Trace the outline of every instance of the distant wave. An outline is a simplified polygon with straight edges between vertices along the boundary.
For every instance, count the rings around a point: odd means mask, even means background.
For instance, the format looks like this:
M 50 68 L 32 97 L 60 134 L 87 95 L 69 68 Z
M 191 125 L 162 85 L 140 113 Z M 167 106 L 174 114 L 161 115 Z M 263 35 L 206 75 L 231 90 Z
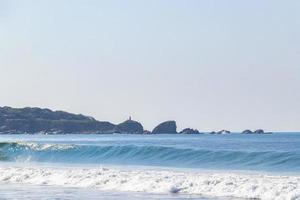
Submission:
M 222 172 L 216 173 L 190 172 L 163 170 L 140 170 L 136 169 L 130 170 L 125 170 L 99 167 L 97 168 L 81 168 L 27 167 L 0 167 L 0 183 L 9 183 L 58 186 L 73 187 L 82 187 L 95 188 L 100 190 L 119 191 L 157 193 L 170 193 L 197 194 L 206 197 L 226 197 L 269 200 L 300 200 L 300 177 L 294 176 L 284 176 L 228 173 Z
M 262 170 L 266 169 L 277 170 L 283 169 L 293 171 L 300 171 L 300 153 L 291 151 L 289 152 L 279 152 L 275 151 L 261 152 L 233 151 L 217 151 L 202 149 L 176 148 L 165 146 L 147 146 L 125 145 L 108 146 L 64 144 L 50 144 L 23 142 L 2 142 L 0 145 L 0 160 L 14 162 L 52 162 L 92 164 L 123 164 L 180 167 L 205 168 L 246 169 Z

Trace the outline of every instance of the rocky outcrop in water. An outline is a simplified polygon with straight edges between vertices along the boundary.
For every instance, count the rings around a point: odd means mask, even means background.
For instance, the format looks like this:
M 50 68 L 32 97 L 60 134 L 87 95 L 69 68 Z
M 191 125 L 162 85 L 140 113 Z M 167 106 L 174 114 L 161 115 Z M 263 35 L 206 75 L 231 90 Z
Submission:
M 164 122 L 160 124 L 153 129 L 152 134 L 176 134 L 177 132 L 177 126 L 175 121 L 167 121 L 165 122 Z
M 245 130 L 241 133 L 244 134 L 252 134 L 254 133 L 250 130 Z
M 266 132 L 262 129 L 259 129 L 255 131 L 247 130 L 243 131 L 242 134 L 270 134 L 273 132 Z
M 255 131 L 254 130 L 254 134 L 264 134 L 265 133 L 264 130 L 260 129 L 259 129 Z
M 230 134 L 231 132 L 227 130 L 223 130 L 216 132 L 216 134 Z
M 231 132 L 227 130 L 222 130 L 220 131 L 214 131 L 208 133 L 210 134 L 231 134 Z
M 202 134 L 196 129 L 186 128 L 184 129 L 178 133 L 182 134 Z

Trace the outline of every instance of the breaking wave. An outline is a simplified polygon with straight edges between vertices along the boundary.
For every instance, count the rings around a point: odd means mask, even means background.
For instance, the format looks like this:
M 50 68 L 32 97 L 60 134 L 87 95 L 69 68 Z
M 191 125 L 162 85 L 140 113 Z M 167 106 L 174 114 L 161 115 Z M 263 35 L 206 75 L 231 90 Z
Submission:
M 108 145 L 98 146 L 100 145 L 53 144 L 22 142 L 2 142 L 0 145 L 0 160 L 14 162 L 38 162 L 71 163 L 102 164 L 127 164 L 136 165 L 159 166 L 176 167 L 197 168 L 234 169 L 272 170 L 289 169 L 289 171 L 300 171 L 300 152 L 294 151 L 284 152 L 276 151 L 228 151 L 186 148 L 179 148 L 164 146 L 149 146 L 127 145 Z

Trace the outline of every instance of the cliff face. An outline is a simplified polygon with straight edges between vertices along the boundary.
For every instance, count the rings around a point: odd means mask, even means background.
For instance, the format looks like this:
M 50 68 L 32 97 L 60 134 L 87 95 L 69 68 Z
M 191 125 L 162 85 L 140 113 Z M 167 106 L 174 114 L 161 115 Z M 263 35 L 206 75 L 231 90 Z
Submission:
M 0 107 L 0 133 L 35 133 L 39 132 L 52 133 L 83 133 L 87 132 L 94 133 L 111 133 L 114 131 L 115 125 L 109 122 L 104 122 L 98 121 L 91 117 L 80 115 L 73 114 L 61 111 L 52 111 L 48 109 L 34 108 L 25 108 L 19 109 L 7 107 Z

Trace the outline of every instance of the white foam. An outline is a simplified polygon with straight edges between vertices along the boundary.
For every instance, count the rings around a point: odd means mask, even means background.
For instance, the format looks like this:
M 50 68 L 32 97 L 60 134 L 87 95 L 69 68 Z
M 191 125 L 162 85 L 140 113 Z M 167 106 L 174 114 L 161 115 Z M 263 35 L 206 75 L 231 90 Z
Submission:
M 16 143 L 27 148 L 31 148 L 30 149 L 39 151 L 46 150 L 64 150 L 74 148 L 74 146 L 73 145 L 61 144 L 43 144 L 27 142 L 18 142 Z
M 272 200 L 300 200 L 300 177 L 296 176 L 263 175 L 253 174 L 246 174 L 218 172 L 190 172 L 163 170 L 144 170 L 136 169 L 132 170 L 126 169 L 126 170 L 111 168 L 71 168 L 49 167 L 38 167 L 40 166 L 28 167 L 5 166 L 0 168 L 0 183 L 11 183 L 41 185 L 66 186 L 69 187 L 88 187 L 97 188 L 101 190 L 110 190 L 155 193 L 173 193 L 198 194 L 203 196 L 220 197 L 253 198 Z

